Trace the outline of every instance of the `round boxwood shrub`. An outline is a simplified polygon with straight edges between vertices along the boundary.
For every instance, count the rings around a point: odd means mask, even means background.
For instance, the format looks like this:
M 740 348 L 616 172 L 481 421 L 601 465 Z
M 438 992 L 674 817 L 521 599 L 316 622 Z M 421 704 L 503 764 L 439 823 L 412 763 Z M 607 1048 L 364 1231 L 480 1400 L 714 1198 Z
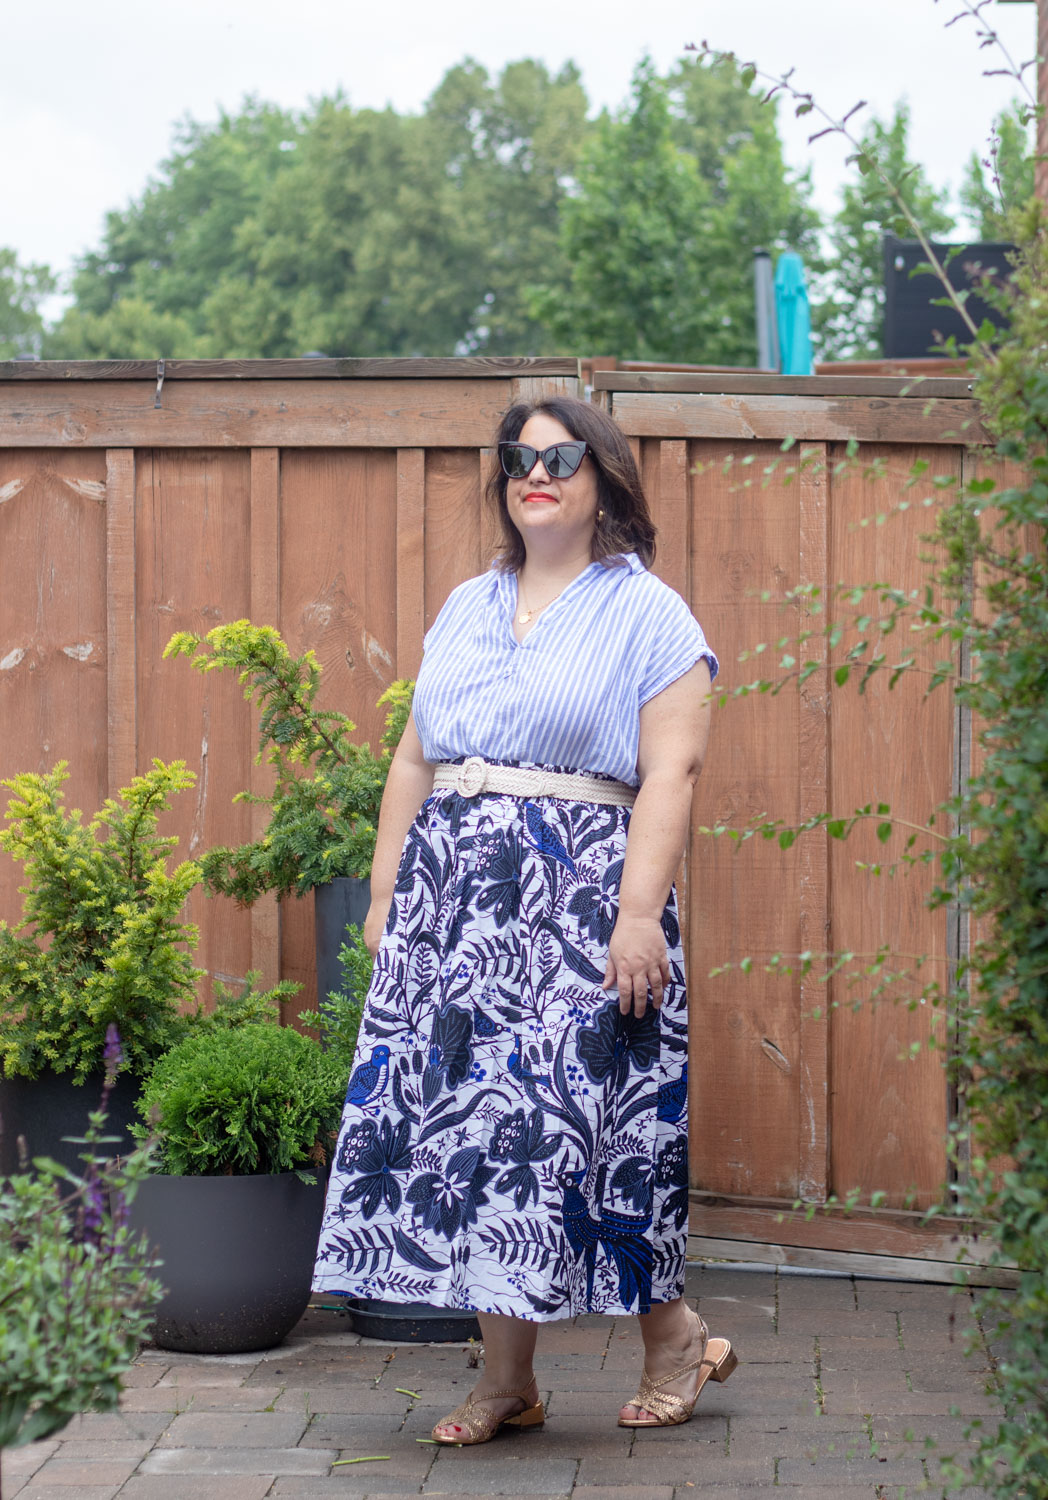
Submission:
M 152 1130 L 158 1138 L 157 1164 L 160 1171 L 176 1175 L 242 1175 L 286 1172 L 325 1164 L 337 1133 L 346 1084 L 344 1062 L 324 1051 L 316 1041 L 284 1026 L 254 1023 L 189 1037 L 160 1058 L 149 1077 L 137 1106 L 146 1124 L 133 1127 L 141 1139 Z

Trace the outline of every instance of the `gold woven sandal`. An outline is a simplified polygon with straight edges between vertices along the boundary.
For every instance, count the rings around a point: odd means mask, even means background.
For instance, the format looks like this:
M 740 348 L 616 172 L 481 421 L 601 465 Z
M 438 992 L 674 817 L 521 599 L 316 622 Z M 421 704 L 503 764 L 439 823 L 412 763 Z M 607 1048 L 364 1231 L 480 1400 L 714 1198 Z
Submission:
M 702 1356 L 683 1367 L 654 1381 L 643 1371 L 638 1392 L 629 1404 L 651 1413 L 651 1419 L 619 1418 L 618 1426 L 630 1428 L 662 1427 L 683 1424 L 690 1419 L 697 1400 L 708 1378 L 723 1383 L 737 1366 L 737 1358 L 728 1340 L 717 1338 L 711 1339 L 703 1319 L 694 1313 L 699 1326 L 703 1342 Z M 661 1388 L 694 1370 L 698 1370 L 699 1374 L 695 1392 L 690 1400 Z
M 529 1405 L 526 1394 L 535 1382 L 531 1381 L 522 1391 L 498 1390 L 485 1393 L 480 1402 L 503 1397 L 513 1397 L 524 1402 L 524 1409 L 518 1414 L 500 1418 L 474 1400 L 471 1392 L 465 1402 L 434 1426 L 431 1436 L 438 1443 L 449 1445 L 473 1445 L 490 1441 L 502 1426 L 522 1428 L 544 1424 L 545 1415 L 542 1400 Z M 438 1430 L 452 1424 L 465 1428 L 465 1432 L 456 1437 L 447 1436 Z

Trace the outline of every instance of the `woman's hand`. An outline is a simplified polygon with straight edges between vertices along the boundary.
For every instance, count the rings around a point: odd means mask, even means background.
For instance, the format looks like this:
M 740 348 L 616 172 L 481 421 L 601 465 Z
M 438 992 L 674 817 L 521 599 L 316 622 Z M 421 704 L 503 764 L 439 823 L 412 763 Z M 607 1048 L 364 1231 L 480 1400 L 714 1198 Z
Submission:
M 620 913 L 609 943 L 609 954 L 603 985 L 604 990 L 617 989 L 621 1014 L 628 1015 L 632 1009 L 638 1018 L 643 1016 L 647 1007 L 649 989 L 655 1010 L 661 1007 L 664 989 L 670 977 L 665 938 L 659 920 L 647 917 L 634 917 Z
M 378 950 L 388 917 L 390 904 L 389 900 L 381 901 L 373 899 L 370 905 L 363 927 L 363 936 L 365 945 L 373 960 L 377 955 Z

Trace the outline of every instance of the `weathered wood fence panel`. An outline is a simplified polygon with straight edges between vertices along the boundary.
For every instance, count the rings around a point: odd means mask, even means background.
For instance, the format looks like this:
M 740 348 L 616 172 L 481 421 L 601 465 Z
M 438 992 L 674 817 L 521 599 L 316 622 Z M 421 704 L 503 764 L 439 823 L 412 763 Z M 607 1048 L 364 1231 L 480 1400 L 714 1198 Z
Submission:
M 931 1005 L 908 1006 L 874 994 L 874 980 L 800 974 L 797 954 L 853 950 L 860 970 L 888 943 L 895 972 L 925 960 L 916 985 L 947 978 L 947 931 L 957 914 L 925 908 L 933 873 L 926 867 L 878 877 L 859 864 L 887 866 L 903 852 L 906 828 L 881 843 L 872 820 L 844 843 L 814 831 L 784 853 L 771 841 L 713 839 L 697 830 L 771 816 L 791 825 L 823 810 L 844 816 L 872 801 L 888 803 L 897 817 L 919 825 L 951 792 L 959 737 L 969 733 L 946 690 L 925 697 L 926 675 L 906 677 L 892 692 L 879 675 L 861 696 L 852 686 L 831 691 L 821 670 L 801 688 L 735 698 L 716 712 L 709 763 L 700 784 L 688 861 L 689 956 L 693 999 L 691 1175 L 696 1194 L 692 1225 L 707 1249 L 736 1255 L 752 1242 L 773 1242 L 779 1258 L 804 1260 L 819 1251 L 849 1250 L 921 1261 L 953 1259 L 947 1228 L 924 1230 L 911 1212 L 936 1202 L 947 1172 L 944 1144 L 951 1103 L 938 1045 L 947 1041 L 947 1018 Z M 720 656 L 726 691 L 775 672 L 776 642 L 814 624 L 784 598 L 795 585 L 886 582 L 910 590 L 923 584 L 920 536 L 929 529 L 928 513 L 904 484 L 916 459 L 928 461 L 929 474 L 959 474 L 967 440 L 983 435 L 964 381 L 935 381 L 935 392 L 898 381 L 863 398 L 854 381 L 812 380 L 812 395 L 776 395 L 769 377 L 596 374 L 596 392 L 634 440 L 661 527 L 659 572 L 685 593 Z M 795 1198 L 820 1203 L 853 1190 L 884 1193 L 884 1208 L 844 1222 L 824 1214 L 809 1223 L 790 1211 Z M 865 441 L 859 465 L 845 463 L 847 427 Z M 787 436 L 803 438 L 804 466 L 780 451 Z M 786 649 L 801 660 L 823 651 L 816 639 Z M 778 953 L 793 971 L 779 978 L 762 967 Z M 751 956 L 752 972 L 709 972 Z M 835 605 L 845 623 L 861 610 Z M 681 474 L 687 475 L 687 504 L 680 506 Z M 762 642 L 769 650 L 739 661 Z M 868 475 L 876 459 L 884 476 Z
M 511 402 L 546 390 L 579 389 L 574 360 L 167 362 L 162 385 L 152 364 L 2 366 L 0 377 L 0 776 L 70 761 L 69 804 L 91 811 L 155 758 L 185 760 L 199 779 L 164 821 L 186 859 L 215 844 L 243 842 L 263 827 L 265 811 L 232 800 L 238 791 L 266 791 L 268 770 L 254 765 L 256 718 L 233 679 L 161 660 L 164 646 L 177 630 L 197 632 L 242 617 L 276 625 L 295 652 L 313 648 L 323 668 L 323 702 L 349 712 L 364 737 L 377 744 L 385 719 L 375 702 L 391 681 L 417 672 L 424 632 L 453 586 L 484 568 L 495 538 L 481 507 L 482 476 L 496 419 Z M 261 902 L 249 913 L 196 892 L 187 915 L 201 927 L 199 961 L 212 979 L 236 980 L 255 967 L 268 983 L 287 976 L 303 985 L 291 1013 L 315 1000 L 312 899 Z M 0 867 L 0 917 L 13 920 L 19 909 L 16 869 L 6 857 Z
M 485 567 L 495 536 L 481 497 L 494 421 L 511 401 L 578 385 L 573 361 L 319 361 L 169 362 L 161 389 L 152 364 L 0 367 L 0 776 L 70 760 L 70 802 L 91 811 L 153 757 L 184 758 L 200 779 L 168 819 L 184 856 L 257 833 L 265 813 L 231 799 L 239 789 L 266 790 L 268 770 L 254 765 L 255 718 L 234 681 L 160 659 L 170 635 L 242 617 L 276 625 L 296 652 L 312 647 L 323 665 L 323 701 L 346 710 L 373 744 L 383 728 L 375 700 L 395 678 L 415 675 L 425 631 L 453 586 Z M 682 882 L 693 994 L 691 1170 L 700 1240 L 731 1255 L 769 1241 L 786 1260 L 845 1250 L 915 1262 L 949 1258 L 941 1232 L 919 1226 L 913 1210 L 933 1201 L 945 1172 L 943 1141 L 950 1103 L 938 1059 L 910 1047 L 944 1031 L 932 1008 L 870 1003 L 862 985 L 764 973 L 769 957 L 846 947 L 861 955 L 890 940 L 897 955 L 929 955 L 944 978 L 950 914 L 925 910 L 928 871 L 879 879 L 855 865 L 898 855 L 901 836 L 882 846 L 870 828 L 843 845 L 811 833 L 785 854 L 761 838 L 736 845 L 698 830 L 766 815 L 792 823 L 829 808 L 843 815 L 874 797 L 918 824 L 947 795 L 967 730 L 944 692 L 925 700 L 919 682 L 832 692 L 819 672 L 802 689 L 737 698 L 718 712 Z M 611 373 L 596 376 L 597 392 L 631 437 L 660 531 L 657 571 L 688 598 L 719 654 L 728 691 L 762 673 L 774 651 L 740 663 L 740 653 L 796 633 L 806 622 L 784 596 L 794 585 L 883 580 L 916 587 L 918 542 L 928 514 L 917 507 L 879 526 L 859 524 L 898 496 L 911 462 L 923 456 L 936 472 L 959 472 L 966 441 L 980 433 L 965 381 L 814 380 L 802 387 L 770 377 Z M 314 999 L 312 901 L 261 902 L 249 913 L 197 894 L 190 915 L 202 926 L 201 961 L 212 976 L 238 979 L 251 967 L 304 985 L 292 1012 Z M 849 1220 L 790 1216 L 795 1197 L 818 1203 L 855 1188 L 886 1193 L 886 1209 Z M 889 471 L 878 483 L 838 467 L 848 438 L 860 435 Z M 818 457 L 787 481 L 779 445 L 790 434 Z M 17 873 L 6 858 L 0 868 L 0 917 L 15 916 Z M 709 970 L 753 956 L 753 973 Z

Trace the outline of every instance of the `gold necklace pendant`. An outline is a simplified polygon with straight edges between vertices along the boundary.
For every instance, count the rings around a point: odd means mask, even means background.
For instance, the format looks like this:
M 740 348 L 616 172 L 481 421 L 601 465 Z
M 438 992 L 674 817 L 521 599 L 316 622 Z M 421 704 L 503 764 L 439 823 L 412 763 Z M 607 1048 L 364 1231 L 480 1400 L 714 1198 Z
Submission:
M 535 608 L 529 609 L 526 608 L 518 613 L 517 620 L 521 625 L 530 623 L 534 616 L 541 613 L 552 605 L 560 597 L 563 590 L 556 595 L 545 603 Z

